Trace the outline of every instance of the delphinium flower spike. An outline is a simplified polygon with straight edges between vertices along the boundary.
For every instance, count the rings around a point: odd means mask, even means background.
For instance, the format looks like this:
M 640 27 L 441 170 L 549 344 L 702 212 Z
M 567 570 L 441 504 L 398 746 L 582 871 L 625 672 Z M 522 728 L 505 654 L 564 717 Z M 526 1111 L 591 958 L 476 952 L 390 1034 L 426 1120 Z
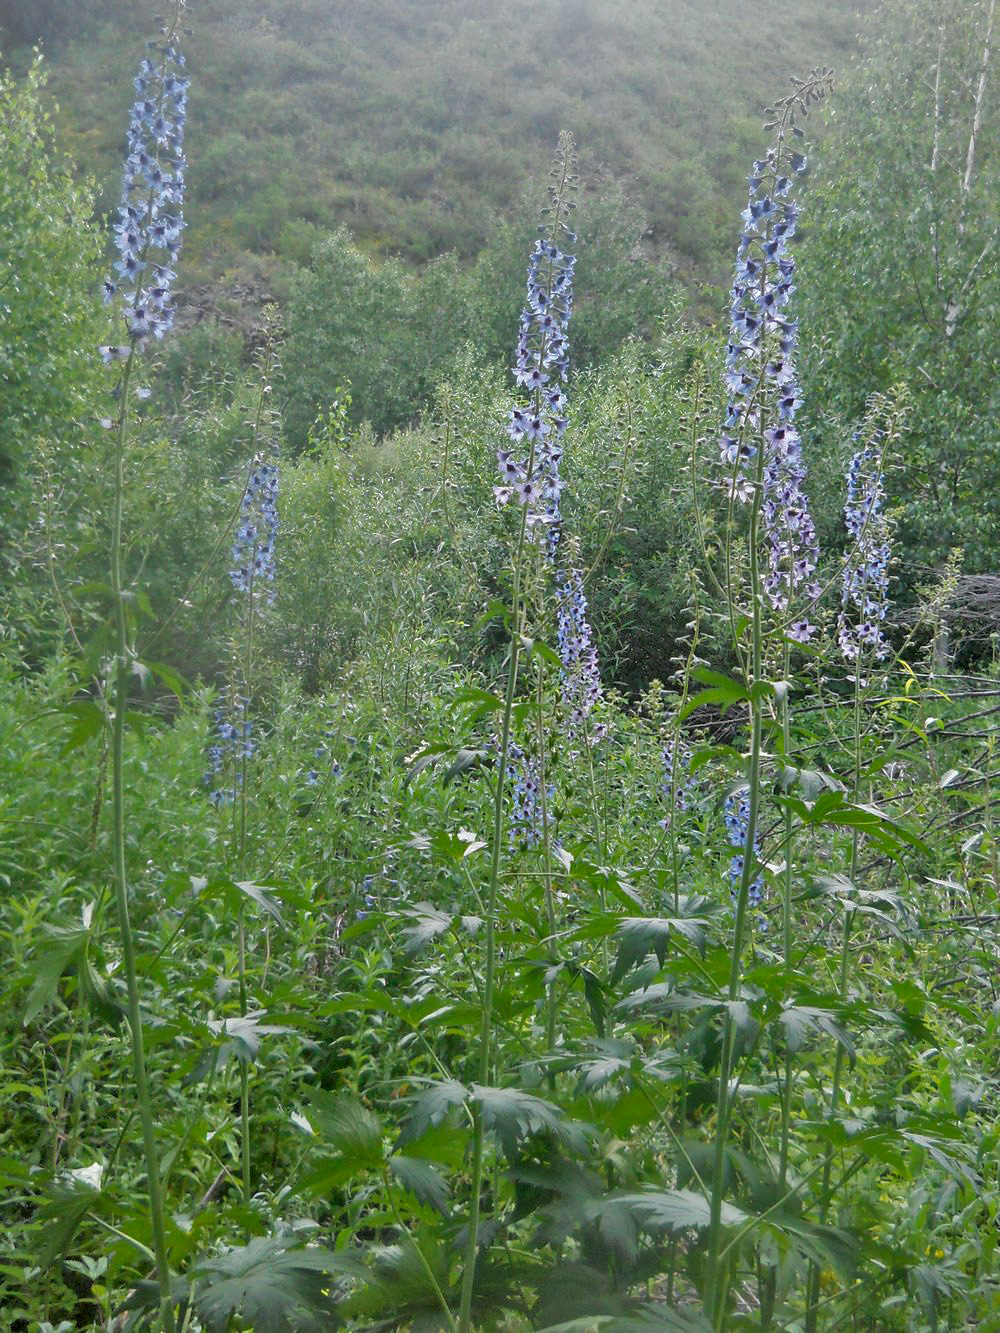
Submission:
M 254 460 L 241 504 L 241 511 L 233 542 L 230 578 L 235 589 L 255 599 L 264 594 L 270 602 L 274 596 L 273 584 L 275 576 L 275 548 L 279 522 L 278 512 L 279 476 L 277 463 L 268 459 L 265 453 L 259 452 Z
M 568 738 L 573 741 L 584 731 L 590 744 L 594 744 L 604 736 L 604 726 L 588 727 L 588 721 L 603 692 L 596 646 L 587 614 L 587 603 L 582 576 L 577 568 L 573 567 L 568 571 L 557 569 L 556 582 L 558 650 L 562 665 L 562 697 L 567 716 L 566 729 Z
M 724 803 L 724 821 L 728 840 L 731 846 L 739 850 L 731 857 L 729 873 L 732 897 L 737 897 L 743 873 L 750 813 L 749 797 L 745 790 L 727 796 Z M 750 883 L 748 901 L 750 907 L 760 906 L 764 898 L 764 880 L 762 874 L 758 874 Z M 759 859 L 760 851 L 759 839 L 755 836 L 753 847 L 753 858 Z
M 673 799 L 674 810 L 679 813 L 686 811 L 694 794 L 696 783 L 690 771 L 691 751 L 675 724 L 671 724 L 670 730 L 663 740 L 661 754 L 663 765 L 663 780 L 661 784 L 661 794 L 668 803 Z M 663 820 L 664 827 L 668 825 L 668 820 Z
M 118 256 L 112 275 L 104 283 L 105 303 L 120 298 L 127 343 L 100 348 L 104 362 L 127 359 L 133 349 L 142 352 L 151 339 L 161 340 L 174 323 L 172 292 L 182 237 L 186 163 L 183 146 L 189 82 L 184 73 L 185 57 L 172 40 L 151 44 L 152 54 L 141 61 L 134 83 L 136 98 L 131 109 L 121 199 L 114 236 Z
M 730 328 L 726 362 L 727 413 L 720 449 L 728 489 L 737 502 L 749 502 L 754 496 L 758 449 L 764 448 L 762 509 L 768 566 L 763 589 L 774 611 L 788 613 L 797 595 L 811 601 L 819 597 L 817 534 L 804 491 L 806 473 L 796 419 L 802 400 L 795 364 L 798 324 L 789 309 L 794 290 L 795 259 L 789 246 L 796 232 L 799 210 L 791 196 L 797 179 L 806 166 L 806 156 L 788 143 L 802 132 L 782 118 L 775 146 L 753 164 L 731 295 Z M 816 631 L 804 618 L 792 623 L 789 636 L 807 642 Z M 821 80 L 806 97 L 822 96 L 826 88 Z M 781 106 L 794 109 L 801 92 Z
M 558 540 L 559 508 L 562 483 L 558 472 L 566 423 L 564 386 L 568 371 L 568 325 L 572 310 L 575 257 L 563 248 L 577 239 L 567 220 L 576 183 L 574 143 L 570 134 L 561 135 L 550 189 L 551 207 L 530 254 L 526 304 L 521 316 L 513 371 L 516 382 L 526 393 L 526 401 L 512 409 L 507 428 L 512 447 L 498 450 L 497 459 L 502 484 L 494 489 L 499 505 L 514 499 L 527 508 L 527 526 L 534 536 L 544 530 L 550 555 L 554 555 Z
M 838 617 L 837 639 L 840 650 L 849 662 L 856 663 L 867 652 L 877 660 L 885 659 L 887 648 L 883 627 L 888 608 L 889 567 L 892 556 L 892 533 L 890 521 L 884 511 L 884 481 L 882 453 L 878 446 L 882 433 L 876 429 L 872 441 L 853 454 L 847 473 L 847 496 L 844 511 L 846 525 L 855 545 L 843 573 L 841 610 Z
M 225 688 L 220 693 L 218 704 L 214 713 L 215 727 L 215 738 L 208 751 L 208 768 L 203 779 L 209 788 L 209 800 L 218 807 L 234 804 L 242 784 L 244 762 L 252 758 L 256 751 L 256 742 L 252 736 L 252 722 L 248 716 L 248 699 Z
M 514 742 L 509 745 L 507 775 L 512 794 L 511 819 L 509 838 L 512 846 L 520 845 L 526 848 L 537 847 L 544 838 L 541 766 L 536 756 L 529 754 Z M 545 813 L 549 812 L 555 793 L 554 786 L 548 785 L 545 792 Z

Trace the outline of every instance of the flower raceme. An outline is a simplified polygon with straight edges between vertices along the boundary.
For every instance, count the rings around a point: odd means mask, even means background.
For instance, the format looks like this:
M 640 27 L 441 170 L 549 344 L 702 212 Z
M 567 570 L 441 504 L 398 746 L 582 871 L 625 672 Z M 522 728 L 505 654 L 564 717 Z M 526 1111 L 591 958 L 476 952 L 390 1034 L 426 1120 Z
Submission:
M 553 556 L 558 542 L 560 496 L 563 486 L 559 473 L 563 437 L 567 424 L 564 386 L 568 372 L 568 326 L 572 311 L 575 257 L 561 247 L 577 240 L 565 219 L 570 206 L 568 193 L 575 184 L 573 143 L 569 136 L 562 137 L 555 167 L 550 220 L 534 243 L 529 259 L 526 303 L 520 319 L 513 372 L 516 383 L 526 393 L 527 401 L 513 408 L 506 428 L 512 447 L 498 450 L 497 459 L 502 484 L 494 488 L 498 505 L 514 499 L 526 508 L 526 527 L 536 536 L 539 529 L 546 530 L 549 554 Z
M 868 650 L 878 661 L 885 657 L 887 648 L 883 627 L 888 608 L 889 567 L 892 555 L 891 523 L 884 511 L 884 481 L 880 449 L 869 445 L 853 454 L 847 473 L 847 495 L 844 511 L 846 526 L 856 545 L 843 573 L 841 610 L 838 617 L 837 639 L 840 650 L 848 662 L 856 662 Z M 882 437 L 876 431 L 876 441 Z
M 569 572 L 558 570 L 556 576 L 556 587 L 559 655 L 562 663 L 562 688 L 563 704 L 567 711 L 567 736 L 573 741 L 586 726 L 587 721 L 603 694 L 597 651 L 587 613 L 587 601 L 580 572 L 573 567 Z M 604 728 L 600 725 L 586 737 L 592 745 L 604 735 Z
M 728 840 L 731 846 L 739 850 L 731 858 L 729 871 L 732 894 L 734 898 L 738 895 L 744 867 L 744 860 L 750 816 L 750 802 L 748 793 L 744 791 L 727 795 L 723 809 L 724 822 Z M 764 898 L 764 880 L 762 874 L 758 874 L 750 884 L 748 901 L 751 906 L 759 906 Z M 755 837 L 753 848 L 754 860 L 759 859 L 760 851 L 759 839 Z
M 279 523 L 277 503 L 279 490 L 278 465 L 258 457 L 254 462 L 241 504 L 241 511 L 233 542 L 230 576 L 234 588 L 256 598 L 258 591 L 266 586 L 268 601 L 274 600 L 275 546 Z
M 120 207 L 113 237 L 119 257 L 114 265 L 114 276 L 104 280 L 104 299 L 107 304 L 119 296 L 129 344 L 100 348 L 105 363 L 128 358 L 132 350 L 143 351 L 151 338 L 160 341 L 174 324 L 172 291 L 182 236 L 186 162 L 183 145 L 189 83 L 183 52 L 165 39 L 151 44 L 154 56 L 142 59 L 134 83 L 136 98 L 131 109 Z
M 794 287 L 795 262 L 788 247 L 797 227 L 798 207 L 790 197 L 797 175 L 807 166 L 804 154 L 785 151 L 782 142 L 753 164 L 731 296 L 730 329 L 726 360 L 727 413 L 720 449 L 730 494 L 741 503 L 753 499 L 758 447 L 764 448 L 762 509 L 769 566 L 763 588 L 774 610 L 787 612 L 796 592 L 814 600 L 820 593 L 815 577 L 818 560 L 817 534 L 803 489 L 806 473 L 795 419 L 802 402 L 795 366 L 798 325 L 788 312 Z M 816 629 L 802 619 L 791 626 L 790 636 L 807 642 Z

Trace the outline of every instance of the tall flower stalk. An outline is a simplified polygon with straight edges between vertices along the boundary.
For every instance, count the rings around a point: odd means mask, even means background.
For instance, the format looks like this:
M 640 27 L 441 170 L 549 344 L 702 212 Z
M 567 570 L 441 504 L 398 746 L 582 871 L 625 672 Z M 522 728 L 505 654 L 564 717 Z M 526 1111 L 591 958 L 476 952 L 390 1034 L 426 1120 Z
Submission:
M 134 384 L 139 359 L 152 339 L 160 340 L 172 325 L 171 291 L 183 224 L 181 213 L 184 190 L 183 139 L 188 81 L 183 74 L 184 58 L 176 46 L 186 0 L 175 0 L 173 12 L 135 78 L 136 99 L 131 111 L 119 220 L 115 228 L 118 279 L 105 280 L 105 299 L 110 302 L 121 292 L 122 342 L 100 348 L 105 363 L 120 363 L 114 442 L 110 581 L 114 610 L 114 682 L 111 697 L 113 828 L 113 857 L 116 905 L 121 937 L 136 1096 L 145 1156 L 153 1251 L 160 1298 L 160 1326 L 169 1333 L 175 1328 L 160 1162 L 145 1055 L 135 940 L 131 929 L 125 843 L 124 741 L 129 679 L 136 661 L 127 614 L 123 545 L 125 462 L 133 397 L 147 394 Z
M 512 716 L 517 687 L 524 612 L 525 567 L 528 544 L 540 541 L 553 553 L 558 541 L 560 441 L 565 429 L 563 385 L 568 369 L 566 330 L 572 307 L 572 278 L 575 259 L 561 247 L 576 240 L 568 222 L 575 182 L 575 151 L 571 135 L 563 134 L 558 145 L 546 221 L 530 255 L 526 303 L 520 322 L 514 371 L 516 382 L 528 391 L 528 402 L 512 410 L 507 429 L 513 448 L 497 451 L 502 483 L 495 491 L 498 504 L 518 503 L 519 518 L 512 560 L 512 586 L 507 680 L 499 741 L 498 777 L 495 790 L 489 880 L 485 897 L 484 968 L 477 1073 L 480 1085 L 490 1084 L 493 1058 L 493 1009 L 496 975 L 496 920 L 503 853 L 508 764 L 511 757 Z M 459 1309 L 459 1333 L 470 1333 L 485 1164 L 485 1122 L 479 1101 L 472 1105 L 473 1143 L 470 1204 Z
M 854 542 L 842 574 L 842 604 L 837 626 L 837 643 L 853 678 L 853 769 L 852 798 L 856 803 L 862 796 L 862 701 L 867 667 L 885 658 L 888 650 L 882 627 L 888 611 L 889 568 L 892 560 L 892 523 L 884 511 L 884 453 L 888 435 L 872 420 L 883 404 L 876 398 L 847 471 L 844 516 L 847 532 Z M 845 904 L 838 975 L 838 994 L 845 1003 L 850 991 L 851 943 L 856 909 Z M 819 1266 L 811 1264 L 807 1286 L 806 1333 L 815 1333 L 817 1326 L 820 1278 Z M 830 1114 L 835 1115 L 839 1106 L 846 1053 L 842 1044 L 837 1044 L 830 1097 Z M 821 1182 L 820 1222 L 827 1222 L 834 1149 L 829 1146 L 825 1152 Z M 853 829 L 847 879 L 855 889 L 860 841 L 858 829 Z M 895 433 L 896 419 L 890 415 L 888 436 Z
M 241 502 L 231 553 L 230 580 L 240 599 L 240 630 L 234 645 L 234 673 L 238 684 L 229 692 L 237 715 L 225 724 L 231 732 L 232 788 L 224 794 L 233 807 L 232 847 L 237 880 L 246 879 L 248 866 L 248 826 L 250 763 L 256 751 L 249 711 L 253 685 L 257 629 L 262 610 L 274 600 L 275 554 L 279 523 L 278 503 L 279 479 L 276 424 L 269 407 L 274 361 L 274 338 L 269 336 L 259 360 L 260 385 L 253 425 L 251 467 Z M 241 1172 L 244 1203 L 249 1204 L 252 1195 L 251 1176 L 250 1077 L 249 1062 L 240 1060 Z M 244 1019 L 248 1012 L 247 953 L 245 902 L 241 893 L 237 913 L 237 973 L 240 1014 Z
M 740 996 L 747 921 L 755 891 L 761 787 L 763 721 L 761 692 L 753 687 L 762 681 L 767 613 L 790 616 L 796 596 L 815 598 L 815 533 L 802 490 L 804 471 L 794 418 L 800 403 L 793 362 L 797 325 L 787 311 L 794 288 L 794 266 L 787 247 L 797 223 L 798 209 L 788 196 L 807 161 L 795 143 L 803 134 L 796 121 L 830 86 L 829 72 L 814 72 L 774 107 L 775 140 L 766 157 L 753 165 L 734 278 L 726 380 L 730 395 L 721 452 L 731 504 L 749 504 L 750 636 L 747 670 L 750 746 L 745 805 L 735 811 L 743 832 L 742 861 L 734 888 L 735 905 L 726 1006 L 722 1034 L 704 1295 L 704 1312 L 716 1328 L 724 1323 L 728 1281 L 721 1262 L 722 1216 L 726 1156 L 732 1107 L 731 1079 L 735 1046 L 734 1004 Z M 814 630 L 805 618 L 791 623 L 789 634 L 807 641 Z

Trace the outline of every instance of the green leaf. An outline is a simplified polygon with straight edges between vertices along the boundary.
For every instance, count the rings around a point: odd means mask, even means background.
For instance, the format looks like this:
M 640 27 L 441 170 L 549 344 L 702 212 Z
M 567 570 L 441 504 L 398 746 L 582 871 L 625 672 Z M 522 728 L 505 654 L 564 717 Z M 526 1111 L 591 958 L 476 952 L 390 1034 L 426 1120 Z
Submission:
M 144 661 L 143 665 L 169 689 L 174 693 L 179 700 L 183 700 L 185 694 L 189 688 L 181 675 L 172 667 L 166 664 L 149 661 Z
M 444 913 L 425 901 L 414 905 L 406 914 L 410 923 L 402 932 L 405 953 L 409 956 L 414 956 L 433 939 L 449 930 L 452 924 L 452 914 Z
M 309 1113 L 308 1118 L 318 1136 L 344 1156 L 357 1169 L 380 1167 L 384 1160 L 384 1151 L 381 1126 L 377 1116 L 356 1097 L 347 1093 L 332 1093 L 322 1089 L 311 1089 L 308 1095 Z
M 481 1106 L 486 1129 L 495 1133 L 508 1160 L 517 1159 L 519 1142 L 533 1133 L 548 1132 L 561 1139 L 573 1136 L 573 1127 L 564 1120 L 562 1110 L 553 1104 L 517 1088 L 498 1088 L 473 1085 L 471 1090 L 473 1099 Z
M 711 704 L 718 705 L 723 714 L 731 707 L 740 702 L 750 700 L 750 695 L 743 685 L 721 673 L 702 667 L 698 667 L 691 673 L 697 680 L 711 687 L 688 699 L 676 713 L 677 721 L 682 722 L 697 709 Z
M 432 1083 L 414 1099 L 404 1120 L 397 1142 L 397 1148 L 420 1138 L 429 1130 L 441 1124 L 452 1111 L 466 1103 L 468 1096 L 468 1089 L 454 1079 Z
M 337 1304 L 330 1290 L 332 1276 L 359 1276 L 365 1271 L 358 1260 L 324 1249 L 303 1247 L 295 1237 L 257 1237 L 245 1246 L 196 1264 L 191 1274 L 198 1314 L 211 1333 L 226 1333 L 235 1317 L 240 1319 L 257 1333 L 318 1333 L 330 1328 Z
M 707 1228 L 710 1222 L 710 1203 L 703 1195 L 687 1190 L 654 1190 L 615 1196 L 621 1204 L 632 1211 L 644 1229 L 651 1231 L 678 1231 L 690 1228 Z M 740 1209 L 722 1200 L 722 1224 L 728 1228 L 748 1221 L 748 1215 Z
M 680 935 L 703 953 L 705 944 L 704 921 L 697 918 L 666 918 L 628 917 L 621 921 L 615 933 L 619 946 L 614 971 L 611 979 L 613 985 L 633 967 L 644 960 L 651 953 L 655 954 L 660 965 L 664 963 L 670 938 L 674 935 Z
M 72 719 L 73 723 L 60 751 L 60 757 L 64 757 L 87 742 L 101 731 L 105 724 L 105 714 L 99 705 L 90 700 L 71 704 L 60 710 L 64 715 Z
M 415 1196 L 420 1202 L 428 1205 L 444 1216 L 448 1216 L 450 1212 L 450 1191 L 446 1180 L 430 1162 L 416 1157 L 400 1155 L 394 1155 L 387 1160 L 389 1169 L 403 1187 Z
M 34 955 L 29 964 L 34 980 L 27 998 L 23 1020 L 24 1025 L 29 1025 L 54 998 L 58 989 L 58 983 L 64 972 L 82 956 L 90 933 L 87 929 L 66 931 L 66 930 L 51 931 L 48 947 Z

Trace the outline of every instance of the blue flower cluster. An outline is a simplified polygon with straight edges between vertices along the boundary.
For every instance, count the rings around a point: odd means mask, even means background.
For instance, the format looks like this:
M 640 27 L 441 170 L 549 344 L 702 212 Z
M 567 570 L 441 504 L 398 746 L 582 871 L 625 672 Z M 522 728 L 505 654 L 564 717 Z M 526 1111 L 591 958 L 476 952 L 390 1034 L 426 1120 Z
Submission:
M 669 801 L 673 791 L 675 808 L 679 812 L 686 811 L 695 788 L 695 780 L 690 773 L 691 751 L 681 735 L 677 733 L 666 736 L 663 741 L 662 750 L 662 758 L 664 769 L 664 777 L 661 789 L 663 797 Z
M 512 784 L 512 798 L 510 840 L 512 846 L 521 845 L 527 848 L 537 847 L 544 837 L 541 767 L 537 757 L 527 753 L 516 743 L 510 741 L 507 768 L 507 775 Z M 551 819 L 551 804 L 555 794 L 554 785 L 548 785 L 545 791 L 546 807 Z
M 244 696 L 224 690 L 220 694 L 219 704 L 215 711 L 216 740 L 208 749 L 209 768 L 204 777 L 205 784 L 210 787 L 209 798 L 216 807 L 234 803 L 242 782 L 243 761 L 251 759 L 256 752 L 256 742 L 252 736 L 252 723 L 247 715 L 249 702 Z M 216 783 L 220 776 L 224 781 Z
M 113 235 L 119 256 L 114 266 L 116 276 L 104 282 L 104 300 L 109 304 L 119 292 L 129 341 L 127 345 L 100 347 L 105 363 L 126 359 L 133 349 L 143 351 L 150 338 L 162 339 L 173 325 L 172 287 L 181 244 L 186 163 L 183 146 L 189 79 L 183 75 L 185 55 L 166 40 L 167 28 L 162 42 L 153 44 L 156 59 L 143 58 L 134 82 L 137 97 L 131 109 L 121 202 Z
M 603 694 L 597 652 L 587 614 L 587 601 L 580 572 L 574 568 L 567 574 L 564 570 L 557 571 L 556 584 L 559 653 L 562 663 L 562 695 L 567 714 L 567 736 L 574 740 L 582 729 L 586 731 L 587 721 Z M 593 745 L 604 736 L 604 727 L 600 724 L 587 733 L 588 742 Z
M 884 511 L 884 483 L 881 452 L 870 445 L 854 453 L 847 474 L 847 497 L 844 510 L 846 525 L 856 544 L 843 573 L 842 604 L 838 619 L 837 641 L 841 651 L 848 661 L 855 662 L 868 650 L 878 661 L 886 657 L 887 647 L 883 627 L 888 608 L 889 567 L 892 555 L 891 525 Z
M 807 165 L 804 154 L 773 149 L 755 164 L 749 180 L 749 202 L 744 214 L 731 301 L 731 330 L 727 348 L 726 381 L 729 397 L 721 451 L 729 492 L 744 503 L 754 496 L 753 470 L 758 447 L 753 441 L 762 438 L 765 450 L 762 505 L 768 560 L 765 590 L 773 608 L 784 612 L 799 589 L 811 600 L 820 595 L 815 576 L 818 560 L 817 534 L 803 489 L 806 472 L 795 418 L 802 401 L 795 368 L 797 326 L 788 309 L 794 289 L 795 262 L 788 247 L 797 227 L 798 207 L 789 197 L 796 177 Z M 792 626 L 790 635 L 804 642 L 811 638 L 816 629 L 803 619 Z
M 729 872 L 733 898 L 737 898 L 744 869 L 744 860 L 750 816 L 749 794 L 745 791 L 727 795 L 724 804 L 724 821 L 728 840 L 731 846 L 740 850 L 731 858 Z M 758 906 L 763 902 L 765 889 L 763 875 L 759 874 L 750 882 L 748 900 L 752 907 Z M 759 839 L 754 838 L 753 855 L 755 860 L 759 859 L 760 853 Z
M 230 575 L 233 585 L 238 591 L 247 592 L 254 596 L 261 587 L 272 585 L 275 575 L 275 547 L 279 521 L 278 512 L 279 476 L 277 464 L 258 457 L 254 462 L 241 504 L 241 512 L 234 539 Z M 273 586 L 267 586 L 268 600 L 274 600 Z
M 558 539 L 559 505 L 563 484 L 558 473 L 562 452 L 561 440 L 566 428 L 566 398 L 562 387 L 568 372 L 568 325 L 572 309 L 572 286 L 575 257 L 559 248 L 559 240 L 575 241 L 575 235 L 557 215 L 552 232 L 535 241 L 529 261 L 526 305 L 521 316 L 513 373 L 518 384 L 530 394 L 530 401 L 513 409 L 507 427 L 513 448 L 497 450 L 498 467 L 503 484 L 494 488 L 498 504 L 506 504 L 512 497 L 527 508 L 526 522 L 530 529 L 546 528 L 549 553 L 554 554 Z

